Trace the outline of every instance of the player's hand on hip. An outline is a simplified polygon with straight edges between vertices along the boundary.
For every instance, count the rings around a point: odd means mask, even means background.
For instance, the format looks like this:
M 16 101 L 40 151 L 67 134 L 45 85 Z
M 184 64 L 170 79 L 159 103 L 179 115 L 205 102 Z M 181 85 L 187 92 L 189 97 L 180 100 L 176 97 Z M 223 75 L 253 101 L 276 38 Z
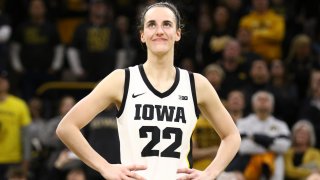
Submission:
M 136 173 L 135 172 L 135 171 L 144 170 L 147 168 L 145 165 L 139 165 L 135 164 L 131 165 L 113 164 L 110 164 L 110 165 L 101 171 L 100 173 L 105 179 L 110 180 L 144 180 L 146 179 Z
M 187 174 L 177 179 L 178 180 L 209 180 L 214 179 L 213 177 L 209 177 L 204 171 L 200 171 L 195 169 L 185 168 L 181 168 L 177 170 L 177 173 L 182 173 Z

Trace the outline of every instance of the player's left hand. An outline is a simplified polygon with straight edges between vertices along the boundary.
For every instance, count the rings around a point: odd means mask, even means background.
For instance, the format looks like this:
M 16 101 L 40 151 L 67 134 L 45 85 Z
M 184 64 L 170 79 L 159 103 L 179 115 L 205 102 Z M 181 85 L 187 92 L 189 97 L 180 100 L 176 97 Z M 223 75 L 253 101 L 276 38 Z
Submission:
M 187 174 L 177 179 L 178 180 L 210 180 L 215 178 L 213 177 L 209 177 L 209 175 L 203 171 L 198 170 L 194 169 L 185 168 L 181 168 L 177 170 L 177 173 L 182 173 Z

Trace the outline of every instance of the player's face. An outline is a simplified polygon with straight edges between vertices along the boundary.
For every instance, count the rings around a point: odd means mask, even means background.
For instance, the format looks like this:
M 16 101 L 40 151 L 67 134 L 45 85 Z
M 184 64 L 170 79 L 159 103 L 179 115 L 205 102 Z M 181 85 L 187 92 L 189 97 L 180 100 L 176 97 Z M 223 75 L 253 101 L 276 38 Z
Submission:
M 165 54 L 170 51 L 173 51 L 175 41 L 179 41 L 181 33 L 180 34 L 180 29 L 177 28 L 176 19 L 174 13 L 169 9 L 165 7 L 154 7 L 149 10 L 145 13 L 144 27 L 141 33 L 141 41 L 147 45 L 148 51 L 154 54 Z

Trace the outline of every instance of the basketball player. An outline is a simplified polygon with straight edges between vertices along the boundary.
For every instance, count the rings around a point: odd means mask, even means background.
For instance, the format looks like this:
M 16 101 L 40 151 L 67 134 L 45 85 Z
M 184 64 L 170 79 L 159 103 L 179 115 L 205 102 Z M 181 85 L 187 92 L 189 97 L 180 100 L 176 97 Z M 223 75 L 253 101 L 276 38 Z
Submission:
M 180 40 L 181 34 L 180 16 L 175 6 L 165 1 L 148 6 L 142 14 L 140 33 L 141 41 L 147 45 L 147 60 L 144 64 L 135 66 L 124 70 L 116 70 L 103 79 L 91 93 L 76 104 L 60 123 L 57 129 L 57 134 L 65 144 L 89 166 L 96 170 L 106 179 L 146 179 L 150 180 L 199 179 L 207 180 L 216 178 L 232 159 L 238 150 L 240 143 L 240 137 L 237 129 L 232 119 L 220 101 L 214 89 L 207 79 L 199 74 L 194 74 L 178 68 L 174 67 L 174 43 Z M 86 125 L 100 112 L 112 103 L 116 104 L 119 110 L 117 116 L 118 128 L 120 140 L 120 151 L 122 164 L 110 164 L 104 159 L 92 148 L 81 134 L 80 129 Z M 199 115 L 198 106 L 202 113 L 211 123 L 221 138 L 221 145 L 213 162 L 203 171 L 192 169 L 191 152 L 191 135 Z

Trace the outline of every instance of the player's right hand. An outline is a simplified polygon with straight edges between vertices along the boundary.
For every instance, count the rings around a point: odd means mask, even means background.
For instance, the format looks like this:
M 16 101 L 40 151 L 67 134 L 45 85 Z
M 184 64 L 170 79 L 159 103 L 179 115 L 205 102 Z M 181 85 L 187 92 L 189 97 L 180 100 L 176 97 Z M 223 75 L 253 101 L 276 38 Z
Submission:
M 109 164 L 107 167 L 100 171 L 100 173 L 105 179 L 110 180 L 144 180 L 146 179 L 136 173 L 135 172 L 135 171 L 144 170 L 148 168 L 144 165 L 139 165 L 135 164 L 131 165 L 113 164 Z

